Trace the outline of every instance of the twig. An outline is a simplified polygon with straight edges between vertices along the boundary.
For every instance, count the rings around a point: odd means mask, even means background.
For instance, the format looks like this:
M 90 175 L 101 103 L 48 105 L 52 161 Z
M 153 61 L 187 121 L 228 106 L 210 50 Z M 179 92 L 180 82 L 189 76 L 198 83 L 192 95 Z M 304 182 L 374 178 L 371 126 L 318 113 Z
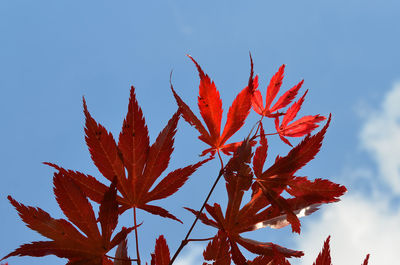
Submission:
M 172 265 L 175 260 L 181 251 L 188 242 L 189 240 L 188 241 L 189 236 L 193 229 L 199 218 L 199 217 L 208 201 L 218 182 L 222 175 L 223 175 L 224 169 L 222 168 L 219 173 L 219 174 L 209 192 L 204 202 L 196 216 L 196 217 L 185 237 L 182 241 L 179 247 L 172 258 L 169 264 L 170 265 Z

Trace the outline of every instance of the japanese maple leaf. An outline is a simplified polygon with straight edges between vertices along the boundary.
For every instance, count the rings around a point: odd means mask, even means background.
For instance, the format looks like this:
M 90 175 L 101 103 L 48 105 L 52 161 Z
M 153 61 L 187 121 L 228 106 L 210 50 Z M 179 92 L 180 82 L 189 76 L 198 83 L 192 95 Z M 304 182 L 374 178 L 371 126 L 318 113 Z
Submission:
M 103 176 L 112 181 L 115 176 L 118 180 L 117 188 L 121 194 L 118 199 L 122 212 L 130 208 L 138 208 L 154 214 L 180 221 L 173 215 L 163 208 L 149 204 L 149 202 L 165 198 L 173 194 L 186 182 L 188 178 L 195 170 L 210 159 L 206 159 L 195 164 L 174 170 L 153 187 L 156 181 L 168 166 L 173 149 L 174 138 L 180 113 L 176 112 L 169 121 L 165 128 L 161 131 L 154 143 L 150 146 L 148 131 L 141 109 L 138 103 L 132 86 L 127 115 L 123 123 L 122 131 L 119 136 L 118 146 L 112 135 L 100 124 L 95 121 L 90 114 L 84 100 L 84 113 L 86 118 L 85 131 L 87 144 L 93 161 Z M 81 187 L 88 197 L 97 202 L 101 199 L 107 187 L 91 176 L 82 173 L 64 169 L 54 164 L 45 163 L 56 168 L 61 173 L 74 179 Z
M 253 63 L 251 59 L 251 70 L 248 85 L 237 96 L 229 109 L 225 126 L 221 134 L 221 122 L 223 110 L 220 95 L 214 83 L 207 74 L 205 74 L 199 64 L 190 56 L 189 57 L 196 66 L 199 73 L 200 81 L 199 89 L 198 106 L 202 117 L 206 125 L 207 129 L 178 95 L 171 84 L 171 89 L 179 107 L 183 117 L 188 123 L 196 128 L 200 134 L 199 139 L 212 147 L 201 152 L 203 156 L 209 152 L 213 153 L 221 151 L 228 155 L 234 152 L 241 143 L 236 143 L 226 144 L 227 140 L 242 127 L 249 113 L 251 106 L 251 92 L 253 88 L 257 84 L 253 78 Z
M 346 191 L 345 187 L 326 180 L 318 179 L 311 181 L 304 177 L 297 177 L 293 174 L 313 159 L 320 149 L 324 135 L 330 122 L 316 135 L 307 137 L 297 146 L 290 151 L 287 156 L 277 158 L 272 166 L 263 172 L 263 165 L 267 157 L 268 146 L 262 126 L 260 130 L 260 145 L 256 150 L 253 160 L 253 171 L 250 166 L 252 156 L 249 141 L 244 141 L 226 167 L 224 174 L 228 198 L 227 208 L 224 215 L 219 204 L 206 205 L 207 212 L 211 215 L 212 219 L 208 218 L 206 214 L 200 214 L 199 219 L 205 224 L 219 229 L 222 233 L 217 240 L 223 242 L 227 238 L 229 252 L 235 264 L 244 264 L 246 260 L 239 250 L 238 244 L 249 251 L 262 256 L 267 256 L 300 257 L 302 252 L 287 249 L 271 243 L 258 242 L 241 236 L 242 233 L 266 227 L 281 228 L 291 224 L 293 231 L 300 232 L 300 222 L 298 218 L 308 215 L 316 211 L 321 204 L 335 202 Z M 253 193 L 251 199 L 248 203 L 243 204 L 243 195 L 251 186 Z M 285 190 L 293 197 L 285 198 L 280 194 Z M 199 213 L 195 210 L 188 209 L 195 214 Z
M 170 254 L 168 246 L 164 237 L 164 236 L 161 235 L 156 241 L 155 250 L 153 254 L 151 254 L 151 265 L 169 265 L 170 261 Z
M 293 122 L 292 121 L 297 115 L 303 103 L 308 90 L 307 90 L 300 99 L 291 106 L 287 111 L 283 117 L 281 125 L 279 122 L 279 117 L 275 117 L 275 126 L 278 133 L 282 141 L 291 146 L 293 145 L 289 141 L 285 136 L 290 137 L 301 137 L 309 133 L 318 127 L 318 123 L 326 119 L 326 117 L 318 115 L 310 115 L 304 116 L 297 120 Z
M 262 173 L 262 166 L 266 159 L 267 146 L 262 144 L 257 150 L 260 153 L 253 159 L 253 166 L 257 179 L 253 186 L 253 190 L 252 201 L 249 207 L 255 207 L 254 210 L 259 210 L 265 200 L 269 201 L 272 205 L 285 214 L 280 217 L 275 217 L 272 221 L 265 221 L 270 225 L 274 222 L 277 222 L 272 226 L 281 227 L 290 223 L 294 232 L 300 233 L 300 222 L 297 216 L 302 216 L 307 215 L 317 210 L 320 204 L 325 203 L 335 202 L 339 200 L 338 198 L 346 192 L 345 187 L 326 180 L 318 179 L 311 181 L 304 177 L 299 177 L 293 176 L 296 172 L 314 158 L 319 151 L 321 147 L 323 139 L 330 122 L 330 117 L 328 122 L 321 131 L 312 136 L 307 136 L 300 144 L 295 147 L 284 157 L 277 157 L 274 164 Z M 280 195 L 285 190 L 295 198 L 286 199 Z
M 279 69 L 277 73 L 272 77 L 267 88 L 265 103 L 265 106 L 264 106 L 262 97 L 260 92 L 255 85 L 252 90 L 252 106 L 255 112 L 263 116 L 270 117 L 277 117 L 283 114 L 276 111 L 286 107 L 296 96 L 304 81 L 302 81 L 284 93 L 271 108 L 272 103 L 276 97 L 281 87 L 284 75 L 284 71 L 285 65 L 282 65 Z
M 257 218 L 257 212 L 252 212 L 251 209 L 243 214 L 241 212 L 241 205 L 244 193 L 251 187 L 253 180 L 253 174 L 249 164 L 252 156 L 250 142 L 247 138 L 237 150 L 232 158 L 226 166 L 224 175 L 226 182 L 226 187 L 228 195 L 228 204 L 224 215 L 220 205 L 216 203 L 212 206 L 206 203 L 206 209 L 213 219 L 209 219 L 206 214 L 202 214 L 198 217 L 203 223 L 217 228 L 219 232 L 210 244 L 212 249 L 219 248 L 219 250 L 213 252 L 209 251 L 205 257 L 209 260 L 221 260 L 228 248 L 229 254 L 235 264 L 246 264 L 246 260 L 240 250 L 238 244 L 249 251 L 258 255 L 271 256 L 276 252 L 281 254 L 285 257 L 299 257 L 303 255 L 302 251 L 297 251 L 288 249 L 269 242 L 265 243 L 242 237 L 241 233 L 254 230 L 254 225 L 260 222 Z M 275 212 L 267 217 L 272 218 L 276 217 L 277 213 Z M 197 211 L 187 208 L 188 210 L 197 215 Z M 226 256 L 223 262 L 228 262 Z M 248 224 L 253 222 L 253 226 Z M 225 264 L 223 263 L 214 263 L 217 264 Z
M 212 265 L 230 265 L 231 263 L 231 259 L 229 249 L 229 242 L 228 238 L 225 233 L 221 232 L 223 231 L 218 231 L 217 235 L 210 241 L 203 253 L 204 260 L 209 261 L 213 261 Z M 208 263 L 204 263 L 203 265 L 208 265 Z
M 107 265 L 113 263 L 104 255 L 121 242 L 133 228 L 124 228 L 112 238 L 112 235 L 118 222 L 118 204 L 116 200 L 117 191 L 114 184 L 105 192 L 99 208 L 98 220 L 100 223 L 101 230 L 99 230 L 93 209 L 86 196 L 76 183 L 70 178 L 57 172 L 54 177 L 54 193 L 58 203 L 63 212 L 70 222 L 64 219 L 54 219 L 46 212 L 41 209 L 23 205 L 15 200 L 10 196 L 7 197 L 11 203 L 17 210 L 21 218 L 29 228 L 38 232 L 42 235 L 52 240 L 50 241 L 39 241 L 22 245 L 14 251 L 7 255 L 3 259 L 13 256 L 32 256 L 39 257 L 47 255 L 55 255 L 69 260 L 68 265 L 78 265 L 82 264 L 93 265 Z
M 315 263 L 314 261 L 313 265 L 332 265 L 330 253 L 330 245 L 329 247 L 330 241 L 330 236 L 328 236 L 328 237 L 325 241 L 323 247 L 321 251 L 317 257 Z M 368 265 L 369 255 L 368 253 L 362 265 Z
M 132 263 L 127 253 L 127 241 L 126 239 L 122 241 L 121 241 L 116 250 L 115 255 L 114 265 L 131 265 Z

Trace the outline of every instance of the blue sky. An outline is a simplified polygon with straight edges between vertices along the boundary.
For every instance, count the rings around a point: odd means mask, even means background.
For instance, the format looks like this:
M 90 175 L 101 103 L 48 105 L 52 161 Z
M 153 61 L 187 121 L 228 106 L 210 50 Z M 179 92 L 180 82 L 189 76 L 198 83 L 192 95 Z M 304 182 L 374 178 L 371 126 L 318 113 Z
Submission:
M 99 176 L 85 145 L 83 129 L 82 96 L 86 98 L 92 115 L 115 135 L 119 133 L 127 108 L 130 86 L 134 85 L 153 140 L 177 108 L 169 88 L 169 74 L 172 69 L 174 86 L 183 99 L 195 109 L 198 86 L 198 76 L 193 65 L 184 54 L 191 54 L 215 81 L 223 99 L 225 112 L 235 96 L 246 84 L 249 73 L 249 50 L 253 55 L 256 73 L 260 75 L 260 89 L 264 92 L 268 80 L 282 63 L 287 65 L 283 88 L 288 88 L 305 78 L 304 88 L 310 89 L 301 113 L 334 115 L 321 153 L 300 173 L 312 177 L 323 177 L 346 185 L 349 191 L 342 204 L 328 205 L 321 212 L 303 220 L 303 235 L 291 235 L 288 230 L 278 231 L 261 230 L 253 236 L 310 252 L 302 264 L 311 264 L 324 239 L 331 233 L 334 264 L 360 263 L 365 253 L 372 253 L 371 264 L 392 264 L 396 245 L 384 243 L 398 238 L 400 181 L 400 153 L 399 98 L 400 62 L 399 1 L 390 0 L 290 1 L 186 1 L 38 1 L 4 0 L 0 2 L 0 86 L 2 94 L 0 108 L 2 122 L 0 159 L 2 169 L 0 191 L 1 226 L 0 257 L 5 255 L 23 243 L 44 239 L 24 226 L 6 198 L 9 194 L 21 202 L 42 208 L 57 218 L 63 217 L 52 194 L 52 170 L 40 163 L 46 161 L 54 162 L 66 167 Z M 199 206 L 218 169 L 218 161 L 212 161 L 197 172 L 183 189 L 166 201 L 165 206 L 188 224 L 193 217 L 183 210 L 182 206 Z M 142 259 L 148 260 L 157 235 L 167 230 L 166 237 L 171 249 L 175 249 L 187 230 L 186 226 L 141 213 L 144 222 L 141 234 Z M 175 155 L 170 164 L 170 170 L 195 162 L 205 146 L 197 140 L 197 132 L 181 120 L 176 140 Z M 63 260 L 56 258 L 23 258 L 9 258 L 9 264 L 65 264 Z M 289 150 L 285 145 L 271 138 L 270 158 Z M 213 235 L 214 231 L 200 225 L 193 236 Z M 226 198 L 222 183 L 213 197 L 214 201 Z M 189 259 L 197 260 L 196 246 L 183 253 Z M 352 254 L 344 245 L 351 234 Z M 126 214 L 122 219 L 126 226 L 133 220 Z M 247 135 L 245 127 L 235 138 L 239 139 Z M 256 119 L 254 112 L 249 119 Z

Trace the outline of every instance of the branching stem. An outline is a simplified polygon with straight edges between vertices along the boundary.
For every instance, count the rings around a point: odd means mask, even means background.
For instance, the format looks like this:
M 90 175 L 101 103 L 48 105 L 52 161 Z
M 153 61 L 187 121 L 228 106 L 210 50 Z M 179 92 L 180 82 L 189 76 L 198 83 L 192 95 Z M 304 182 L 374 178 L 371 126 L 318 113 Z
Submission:
M 223 174 L 224 170 L 223 168 L 222 168 L 219 173 L 219 174 L 216 179 L 200 209 L 195 219 L 185 237 L 182 241 L 179 247 L 172 258 L 169 264 L 170 265 L 172 265 L 175 260 L 181 251 L 188 242 L 194 240 L 188 240 L 189 236 L 197 222 L 204 208 L 207 203 L 217 184 Z M 222 160 L 221 158 L 221 162 L 222 164 Z

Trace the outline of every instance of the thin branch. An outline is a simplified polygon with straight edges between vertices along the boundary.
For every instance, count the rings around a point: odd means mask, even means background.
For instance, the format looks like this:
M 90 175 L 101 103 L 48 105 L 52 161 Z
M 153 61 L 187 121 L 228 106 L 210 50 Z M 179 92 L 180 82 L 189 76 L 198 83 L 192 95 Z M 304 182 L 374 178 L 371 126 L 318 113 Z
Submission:
M 216 186 L 218 182 L 223 174 L 224 171 L 223 168 L 222 168 L 219 173 L 219 174 L 216 179 L 200 209 L 195 219 L 185 237 L 182 241 L 179 247 L 172 258 L 169 264 L 170 265 L 172 265 L 175 260 L 181 251 L 188 242 L 189 241 L 188 239 L 191 233 L 199 218 L 199 217 L 208 201 Z
M 217 151 L 221 166 L 221 170 L 223 170 L 224 166 L 222 158 L 220 152 L 219 148 L 218 151 Z

